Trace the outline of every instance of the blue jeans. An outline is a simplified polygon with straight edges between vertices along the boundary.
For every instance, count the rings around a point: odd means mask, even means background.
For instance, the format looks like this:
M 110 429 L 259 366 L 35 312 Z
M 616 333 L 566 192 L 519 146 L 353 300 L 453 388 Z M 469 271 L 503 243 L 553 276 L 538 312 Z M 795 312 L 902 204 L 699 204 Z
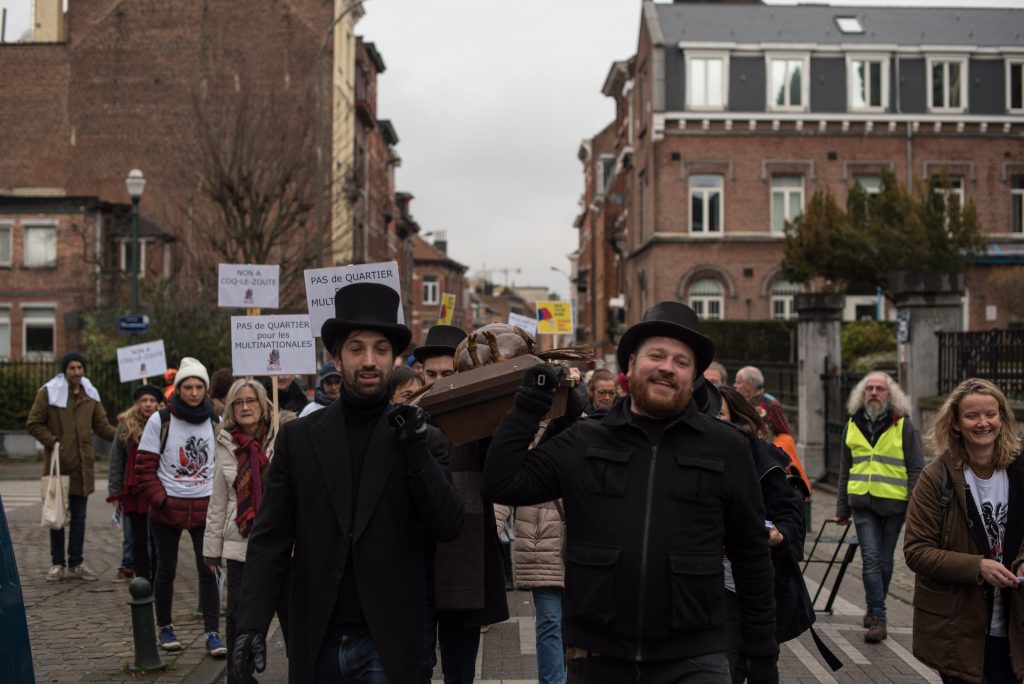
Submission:
M 339 638 L 327 638 L 323 644 L 318 655 L 314 680 L 316 684 L 388 684 L 388 680 L 380 662 L 379 656 L 370 636 L 366 634 L 355 636 L 343 636 Z
M 872 616 L 886 619 L 885 600 L 893 573 L 893 558 L 899 535 L 905 519 L 905 514 L 882 517 L 867 509 L 853 509 L 852 513 L 860 547 L 863 567 L 862 574 L 868 613 Z
M 545 587 L 532 589 L 536 620 L 536 645 L 538 676 L 539 684 L 565 684 L 565 652 L 562 635 L 562 603 L 563 589 L 556 587 Z
M 64 529 L 50 531 L 51 561 L 53 565 L 76 567 L 83 564 L 85 526 L 87 497 L 70 494 L 69 499 L 70 518 L 67 551 L 67 555 L 65 560 L 65 533 Z

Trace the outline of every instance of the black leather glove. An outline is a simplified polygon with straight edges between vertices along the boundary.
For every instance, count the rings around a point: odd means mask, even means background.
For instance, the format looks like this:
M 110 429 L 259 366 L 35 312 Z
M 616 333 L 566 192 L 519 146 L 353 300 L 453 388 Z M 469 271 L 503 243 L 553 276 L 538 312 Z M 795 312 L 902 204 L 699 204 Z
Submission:
M 559 380 L 562 369 L 546 364 L 539 364 L 526 370 L 523 376 L 522 385 L 515 396 L 514 401 L 515 406 L 529 413 L 540 416 L 546 413 L 551 408 L 555 394 L 558 388 Z
M 747 663 L 747 680 L 748 684 L 778 684 L 779 680 L 777 665 L 777 661 L 775 657 L 770 656 L 768 657 L 749 657 Z
M 398 404 L 389 409 L 387 416 L 388 423 L 394 428 L 397 441 L 403 448 L 406 454 L 407 468 L 410 472 L 421 472 L 430 456 L 427 441 L 427 414 L 420 406 L 408 404 Z
M 266 667 L 266 644 L 264 635 L 259 632 L 245 632 L 236 636 L 231 667 L 236 679 L 243 682 L 251 682 L 254 671 L 263 673 Z

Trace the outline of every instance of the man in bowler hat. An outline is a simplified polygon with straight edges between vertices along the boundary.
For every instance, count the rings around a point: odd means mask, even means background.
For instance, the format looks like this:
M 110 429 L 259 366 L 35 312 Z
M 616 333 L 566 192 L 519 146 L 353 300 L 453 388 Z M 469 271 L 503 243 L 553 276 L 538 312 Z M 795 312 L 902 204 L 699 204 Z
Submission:
M 700 332 L 698 318 L 690 308 L 678 302 L 660 302 L 646 312 L 642 320 L 625 331 L 617 351 L 619 366 L 626 371 L 631 395 L 614 404 L 604 417 L 585 418 L 530 451 L 539 422 L 551 405 L 559 376 L 545 363 L 529 369 L 509 411 L 492 441 L 484 467 L 482 486 L 484 497 L 507 505 L 527 505 L 563 498 L 566 520 L 565 625 L 569 682 L 606 683 L 641 680 L 652 683 L 730 683 L 724 616 L 723 546 L 731 562 L 742 619 L 741 653 L 750 659 L 749 681 L 755 684 L 777 681 L 772 569 L 762 497 L 746 439 L 734 428 L 701 412 L 694 394 L 697 381 L 714 356 L 713 343 Z
M 427 425 L 425 412 L 413 405 L 390 406 L 390 375 L 396 354 L 407 347 L 412 333 L 397 321 L 399 294 L 378 283 L 357 283 L 340 289 L 335 296 L 335 317 L 325 322 L 320 334 L 343 378 L 340 397 L 324 409 L 282 426 L 265 486 L 264 498 L 249 539 L 246 573 L 239 602 L 238 639 L 232 666 L 240 681 L 249 681 L 253 671 L 265 667 L 265 635 L 280 592 L 287 592 L 293 622 L 289 636 L 289 683 L 301 684 L 312 682 L 399 683 L 415 681 L 420 666 L 424 625 L 425 584 L 423 551 L 425 535 L 442 541 L 456 537 L 462 524 L 463 506 L 447 474 L 447 442 L 439 431 Z

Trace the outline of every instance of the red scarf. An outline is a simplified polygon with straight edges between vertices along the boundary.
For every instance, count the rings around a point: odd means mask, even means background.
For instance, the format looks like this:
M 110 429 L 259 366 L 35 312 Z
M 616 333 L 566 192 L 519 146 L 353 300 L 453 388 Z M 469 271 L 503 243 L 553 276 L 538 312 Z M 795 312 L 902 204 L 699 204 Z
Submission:
M 260 506 L 263 495 L 263 478 L 270 461 L 261 445 L 260 433 L 255 437 L 249 435 L 240 429 L 236 429 L 231 434 L 236 447 L 234 452 L 237 459 L 237 473 L 235 479 L 235 485 L 237 501 L 236 524 L 242 536 L 247 537 Z

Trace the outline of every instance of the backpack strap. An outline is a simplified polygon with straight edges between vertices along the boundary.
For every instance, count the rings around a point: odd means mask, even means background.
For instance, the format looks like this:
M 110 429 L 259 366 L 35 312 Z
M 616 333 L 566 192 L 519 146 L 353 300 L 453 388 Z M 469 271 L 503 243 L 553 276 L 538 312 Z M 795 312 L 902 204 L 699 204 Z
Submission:
M 829 666 L 832 671 L 836 671 L 843 667 L 842 661 L 833 653 L 819 636 L 812 625 L 809 630 L 819 653 Z
M 162 455 L 165 449 L 168 438 L 170 419 L 170 412 L 168 408 L 161 408 L 159 412 L 161 422 L 160 433 L 160 455 Z
M 939 503 L 941 519 L 940 530 L 940 548 L 945 549 L 947 544 L 945 538 L 947 518 L 947 509 L 953 497 L 953 483 L 947 467 L 943 462 L 942 467 L 943 478 L 942 493 L 939 499 Z

